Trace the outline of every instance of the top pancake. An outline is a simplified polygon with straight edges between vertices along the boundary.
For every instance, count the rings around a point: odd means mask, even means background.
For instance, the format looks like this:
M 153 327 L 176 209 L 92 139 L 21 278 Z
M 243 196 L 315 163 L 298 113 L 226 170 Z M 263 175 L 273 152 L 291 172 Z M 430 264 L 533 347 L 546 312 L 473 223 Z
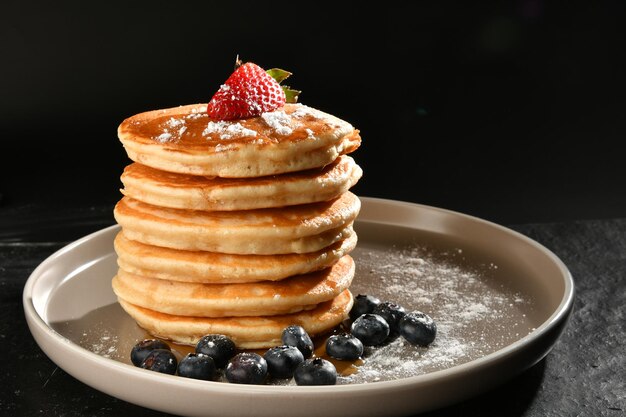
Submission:
M 350 153 L 358 148 L 361 140 L 358 132 L 349 123 L 321 111 L 299 104 L 288 104 L 275 111 L 265 113 L 259 117 L 230 121 L 214 121 L 206 113 L 206 104 L 195 104 L 137 114 L 123 121 L 118 129 L 118 135 L 130 158 L 134 161 L 154 168 L 176 173 L 233 178 L 250 178 L 305 170 L 324 166 L 332 162 L 340 155 Z

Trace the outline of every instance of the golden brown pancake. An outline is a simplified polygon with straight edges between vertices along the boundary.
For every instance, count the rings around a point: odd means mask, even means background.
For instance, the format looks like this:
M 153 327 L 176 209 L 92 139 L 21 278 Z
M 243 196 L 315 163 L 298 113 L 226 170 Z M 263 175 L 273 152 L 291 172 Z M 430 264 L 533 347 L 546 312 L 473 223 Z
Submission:
M 129 239 L 152 245 L 187 250 L 199 250 L 235 254 L 275 254 L 316 252 L 353 234 L 352 224 L 360 209 L 360 201 L 354 194 L 347 192 L 333 201 L 278 208 L 223 212 L 186 210 L 166 208 L 151 205 L 126 197 L 119 201 L 114 210 L 115 219 L 122 227 L 124 235 Z
M 120 269 L 112 282 L 113 290 L 117 296 L 135 305 L 163 313 L 185 316 L 214 317 L 264 316 L 293 313 L 312 308 L 316 305 L 334 298 L 348 288 L 354 275 L 354 262 L 348 254 L 331 267 L 304 275 L 295 276 L 279 281 L 269 281 L 241 284 L 206 284 L 179 282 L 137 276 Z
M 185 251 L 149 245 L 127 239 L 121 231 L 114 240 L 114 247 L 117 254 L 119 267 L 134 275 L 185 282 L 208 283 L 242 283 L 268 280 L 275 281 L 294 275 L 304 274 L 331 266 L 343 256 L 350 253 L 358 243 L 356 233 L 319 251 L 302 254 L 260 255 L 235 255 L 202 251 Z
M 243 178 L 258 177 L 299 171 L 322 167 L 331 163 L 340 155 L 349 153 L 359 148 L 361 139 L 358 132 L 348 123 L 324 112 L 299 104 L 286 104 L 281 108 L 257 117 L 231 121 L 214 121 L 207 116 L 205 104 L 195 104 L 137 114 L 123 121 L 118 128 L 118 136 L 130 158 L 134 161 L 154 168 L 176 173 L 233 178 Z
M 324 333 L 338 325 L 346 318 L 353 304 L 353 299 L 350 290 L 346 290 L 332 300 L 320 304 L 313 309 L 291 314 L 271 316 L 257 317 L 202 318 L 171 315 L 136 306 L 120 298 L 119 303 L 123 308 L 138 324 L 153 336 L 171 340 L 177 343 L 194 346 L 202 336 L 209 334 L 225 334 L 231 338 L 240 349 L 254 349 L 267 348 L 280 345 L 282 332 L 288 325 L 300 325 L 312 336 Z
M 301 172 L 247 179 L 210 177 L 172 173 L 156 169 L 136 163 L 127 166 L 121 178 L 124 185 L 123 194 L 143 202 L 164 207 L 199 210 L 227 211 L 289 206 L 332 200 L 349 190 L 362 177 L 362 169 L 348 156 L 342 156 L 325 167 L 313 169 Z

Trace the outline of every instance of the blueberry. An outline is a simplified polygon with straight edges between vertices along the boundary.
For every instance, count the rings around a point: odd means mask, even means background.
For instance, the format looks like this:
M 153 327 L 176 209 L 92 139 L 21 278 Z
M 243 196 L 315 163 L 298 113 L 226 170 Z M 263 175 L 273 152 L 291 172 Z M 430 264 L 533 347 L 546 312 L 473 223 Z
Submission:
M 157 339 L 146 339 L 139 342 L 132 348 L 131 353 L 131 362 L 136 366 L 140 366 L 141 364 L 152 350 L 158 349 L 162 349 L 171 350 L 168 344 L 161 340 Z
M 304 361 L 304 356 L 297 347 L 284 345 L 282 346 L 274 347 L 268 350 L 263 356 L 267 363 L 268 367 L 268 371 L 271 376 L 275 378 L 291 378 L 298 365 Z
M 211 380 L 215 379 L 216 369 L 213 358 L 201 353 L 188 353 L 180 362 L 178 365 L 178 375 L 184 377 L 203 380 Z
M 363 314 L 372 313 L 375 307 L 381 303 L 379 299 L 370 295 L 365 295 L 359 294 L 355 297 L 353 306 L 349 314 L 351 320 L 355 320 Z
M 298 366 L 294 374 L 294 378 L 297 385 L 332 385 L 336 384 L 337 374 L 335 366 L 327 360 L 320 358 L 315 358 L 306 360 Z
M 167 349 L 153 349 L 146 357 L 140 365 L 141 368 L 162 373 L 173 375 L 176 373 L 177 367 L 177 359 L 171 351 Z
M 399 332 L 399 323 L 402 318 L 406 314 L 406 310 L 401 306 L 391 302 L 386 302 L 381 303 L 374 308 L 373 313 L 378 315 L 384 318 L 390 326 L 390 335 L 397 335 Z
M 362 342 L 355 336 L 348 333 L 340 333 L 342 334 L 333 335 L 328 338 L 326 344 L 326 352 L 331 357 L 340 360 L 355 360 L 360 358 L 363 353 L 364 347 Z
M 236 347 L 234 342 L 227 336 L 219 334 L 211 334 L 203 336 L 197 343 L 195 351 L 209 356 L 213 358 L 216 367 L 220 369 L 225 367 L 228 362 L 236 353 Z
M 260 355 L 256 353 L 246 352 L 238 354 L 231 358 L 225 370 L 225 375 L 228 381 L 232 383 L 249 384 L 259 384 L 263 383 L 268 374 L 268 366 L 266 360 Z
M 389 335 L 390 327 L 383 317 L 375 314 L 364 314 L 354 321 L 351 327 L 351 333 L 361 341 L 366 346 L 374 346 L 383 343 Z
M 311 338 L 303 327 L 296 325 L 291 325 L 283 330 L 282 335 L 282 342 L 284 345 L 293 346 L 297 347 L 303 355 L 305 359 L 309 358 L 313 355 L 314 345 Z
M 409 342 L 414 345 L 426 346 L 433 342 L 436 336 L 437 330 L 436 322 L 429 316 L 419 311 L 415 311 L 407 314 L 403 317 L 399 324 L 400 334 Z

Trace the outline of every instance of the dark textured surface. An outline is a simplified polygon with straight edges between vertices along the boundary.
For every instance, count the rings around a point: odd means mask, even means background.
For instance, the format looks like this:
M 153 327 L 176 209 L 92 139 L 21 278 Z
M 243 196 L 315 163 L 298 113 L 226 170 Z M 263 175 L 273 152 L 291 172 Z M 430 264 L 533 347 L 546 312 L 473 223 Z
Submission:
M 529 417 L 558 416 L 621 416 L 626 414 L 626 369 L 624 311 L 626 300 L 626 219 L 519 225 L 512 227 L 543 244 L 557 254 L 571 270 L 576 284 L 576 297 L 573 314 L 562 336 L 545 359 L 509 382 L 487 393 L 457 405 L 425 414 L 426 417 L 475 416 L 525 416 Z M 41 351 L 30 334 L 25 321 L 21 297 L 24 284 L 32 270 L 49 255 L 68 242 L 113 223 L 109 206 L 80 209 L 38 212 L 36 207 L 0 208 L 0 345 L 2 349 L 0 360 L 0 415 L 15 416 L 159 416 L 164 414 L 136 406 L 101 393 L 76 380 L 57 367 Z

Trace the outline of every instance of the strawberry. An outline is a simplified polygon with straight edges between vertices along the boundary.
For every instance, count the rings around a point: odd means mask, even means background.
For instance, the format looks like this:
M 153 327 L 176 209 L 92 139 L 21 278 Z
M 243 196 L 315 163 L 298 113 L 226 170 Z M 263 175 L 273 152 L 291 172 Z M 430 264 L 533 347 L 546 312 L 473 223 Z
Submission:
M 232 120 L 258 116 L 265 112 L 273 111 L 282 106 L 288 101 L 294 103 L 299 92 L 278 84 L 292 73 L 278 69 L 273 69 L 266 72 L 256 64 L 249 62 L 243 64 L 238 59 L 236 69 L 214 95 L 207 105 L 207 113 L 214 120 Z

